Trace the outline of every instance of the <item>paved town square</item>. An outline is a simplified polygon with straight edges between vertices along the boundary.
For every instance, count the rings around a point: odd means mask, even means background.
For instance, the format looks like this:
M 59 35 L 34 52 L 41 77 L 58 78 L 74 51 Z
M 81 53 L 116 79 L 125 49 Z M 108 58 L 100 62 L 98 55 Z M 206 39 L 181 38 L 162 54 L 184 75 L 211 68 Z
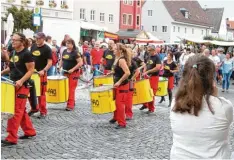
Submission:
M 41 120 L 36 118 L 36 114 L 32 119 L 37 132 L 37 137 L 31 140 L 20 140 L 16 146 L 1 148 L 2 152 L 1 158 L 4 159 L 169 159 L 169 156 L 172 143 L 172 136 L 169 118 L 168 98 L 166 96 L 166 103 L 157 106 L 156 112 L 152 115 L 148 115 L 141 111 L 139 111 L 139 106 L 134 106 L 134 119 L 128 122 L 127 129 L 117 130 L 113 126 L 107 122 L 112 118 L 112 114 L 100 115 L 95 115 L 91 113 L 91 110 L 89 96 L 89 89 L 80 87 L 78 87 L 76 93 L 77 104 L 74 112 L 69 112 L 65 111 L 65 104 L 48 104 L 49 113 L 47 118 Z M 231 100 L 234 104 L 234 88 L 233 85 L 228 94 L 220 92 L 219 95 Z M 232 151 L 234 151 L 234 129 L 232 124 L 230 135 Z M 6 121 L 2 120 L 2 139 L 6 134 L 5 129 L 6 125 Z M 157 97 L 155 101 L 159 102 L 159 97 Z M 21 130 L 18 135 L 22 135 Z

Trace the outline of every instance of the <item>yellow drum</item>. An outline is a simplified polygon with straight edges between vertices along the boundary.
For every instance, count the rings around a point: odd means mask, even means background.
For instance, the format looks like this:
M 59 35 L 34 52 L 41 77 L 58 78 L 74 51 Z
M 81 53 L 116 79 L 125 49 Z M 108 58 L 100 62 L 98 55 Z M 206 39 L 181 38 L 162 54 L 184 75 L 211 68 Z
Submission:
M 41 96 L 41 89 L 40 91 L 41 87 L 41 84 L 39 83 L 41 83 L 39 74 L 35 73 L 31 76 L 32 81 L 33 80 L 34 80 L 36 92 L 36 96 Z
M 69 90 L 68 85 L 68 78 L 64 76 L 48 76 L 47 90 L 46 95 L 46 101 L 50 103 L 62 103 L 67 101 L 68 99 Z
M 168 94 L 167 90 L 168 86 L 168 82 L 167 78 L 160 77 L 159 80 L 158 85 L 158 89 L 156 93 L 156 96 L 166 96 Z
M 114 76 L 95 76 L 94 79 L 94 87 L 102 86 L 104 84 L 114 84 L 113 77 Z
M 153 95 L 153 90 L 151 89 L 149 79 L 142 79 L 144 80 L 136 81 L 134 89 L 133 98 L 133 104 L 140 104 L 148 102 L 151 102 L 153 99 L 154 93 Z
M 1 83 L 1 110 L 2 116 L 6 115 L 9 118 L 13 116 L 15 112 L 15 87 L 14 85 L 4 81 L 2 82 Z
M 113 88 L 109 86 L 101 86 L 99 87 L 93 88 L 90 93 L 91 101 L 92 113 L 97 114 L 103 114 L 107 113 L 114 112 L 116 108 L 115 104 L 115 100 L 113 100 Z

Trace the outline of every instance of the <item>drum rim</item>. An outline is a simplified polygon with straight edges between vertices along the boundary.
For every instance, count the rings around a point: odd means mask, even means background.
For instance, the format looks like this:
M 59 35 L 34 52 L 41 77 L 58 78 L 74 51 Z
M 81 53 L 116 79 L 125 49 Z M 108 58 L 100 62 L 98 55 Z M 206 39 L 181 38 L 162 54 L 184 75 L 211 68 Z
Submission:
M 93 88 L 90 90 L 90 93 L 93 92 L 91 93 L 96 92 L 101 92 L 106 91 L 113 90 L 114 87 L 112 86 L 101 86 Z M 97 88 L 96 89 L 101 87 L 106 87 L 105 90 L 99 91 L 94 91 L 93 89 Z M 109 88 L 108 89 L 108 87 L 109 87 Z
M 110 78 L 114 76 L 112 75 L 102 75 L 98 76 L 94 76 L 93 78 L 95 79 L 104 78 Z
M 50 80 L 63 80 L 68 78 L 65 76 L 48 76 L 47 79 Z M 60 79 L 51 79 L 51 77 L 60 77 Z
M 4 83 L 14 86 L 12 83 L 5 81 L 1 81 L 1 83 Z

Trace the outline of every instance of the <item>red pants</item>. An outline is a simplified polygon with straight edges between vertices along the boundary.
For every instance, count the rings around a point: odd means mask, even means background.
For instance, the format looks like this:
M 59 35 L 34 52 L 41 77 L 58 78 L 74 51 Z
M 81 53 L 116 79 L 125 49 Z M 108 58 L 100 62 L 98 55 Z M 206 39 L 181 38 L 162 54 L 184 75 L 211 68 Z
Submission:
M 7 127 L 8 137 L 7 135 L 6 140 L 13 143 L 17 143 L 18 137 L 17 135 L 18 131 L 20 125 L 24 133 L 24 135 L 28 136 L 32 136 L 36 135 L 36 132 L 28 115 L 26 111 L 26 107 L 27 97 L 29 93 L 29 89 L 24 86 L 21 87 L 21 88 L 16 91 L 15 100 L 15 112 L 14 116 L 10 119 L 8 120 Z M 23 96 L 25 97 L 18 97 L 19 95 Z
M 153 92 L 155 95 L 158 88 L 159 76 L 151 76 L 149 80 L 150 80 L 150 85 L 153 90 Z M 154 98 L 153 96 L 153 101 L 143 104 L 150 110 L 148 111 L 154 112 L 155 109 L 154 104 Z
M 172 90 L 174 87 L 174 76 L 170 77 L 168 77 L 168 89 Z
M 68 108 L 73 109 L 74 109 L 75 103 L 75 91 L 78 84 L 78 80 L 80 75 L 80 72 L 78 71 L 76 71 L 70 74 L 66 74 L 67 78 L 68 76 L 69 84 L 69 95 L 67 105 Z
M 116 95 L 115 101 L 116 105 L 116 109 L 114 113 L 114 117 L 113 119 L 117 120 L 118 124 L 122 126 L 126 126 L 125 111 L 125 109 L 127 101 L 129 89 L 129 83 L 128 83 L 124 85 L 122 85 L 120 86 L 115 89 L 115 97 Z
M 132 105 L 133 107 L 133 92 L 135 91 L 129 91 L 128 93 L 126 106 L 125 109 L 125 113 L 127 118 L 133 118 Z
M 47 90 L 47 75 L 42 76 L 40 77 L 41 81 L 41 95 L 39 98 L 38 96 L 39 108 L 41 114 L 45 115 L 47 114 L 46 101 L 46 94 L 45 94 Z

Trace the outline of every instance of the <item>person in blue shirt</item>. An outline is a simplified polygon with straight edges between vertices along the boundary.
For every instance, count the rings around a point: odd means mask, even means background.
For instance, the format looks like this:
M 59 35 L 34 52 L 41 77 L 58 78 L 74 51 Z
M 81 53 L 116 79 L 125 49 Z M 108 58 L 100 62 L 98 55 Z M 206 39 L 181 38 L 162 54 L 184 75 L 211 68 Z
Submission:
M 85 52 L 84 55 L 84 64 L 87 65 L 91 65 L 91 63 L 90 59 L 91 53 L 90 53 L 92 48 L 91 44 Z
M 223 88 L 222 92 L 226 91 L 225 90 L 226 88 L 227 93 L 229 88 L 231 75 L 234 69 L 234 62 L 232 58 L 231 60 L 231 53 L 227 53 L 226 56 L 227 57 L 223 60 L 222 64 L 223 80 L 222 88 Z
M 160 51 L 160 53 L 158 54 L 161 62 L 163 62 L 164 58 L 167 56 L 164 48 L 163 47 Z

